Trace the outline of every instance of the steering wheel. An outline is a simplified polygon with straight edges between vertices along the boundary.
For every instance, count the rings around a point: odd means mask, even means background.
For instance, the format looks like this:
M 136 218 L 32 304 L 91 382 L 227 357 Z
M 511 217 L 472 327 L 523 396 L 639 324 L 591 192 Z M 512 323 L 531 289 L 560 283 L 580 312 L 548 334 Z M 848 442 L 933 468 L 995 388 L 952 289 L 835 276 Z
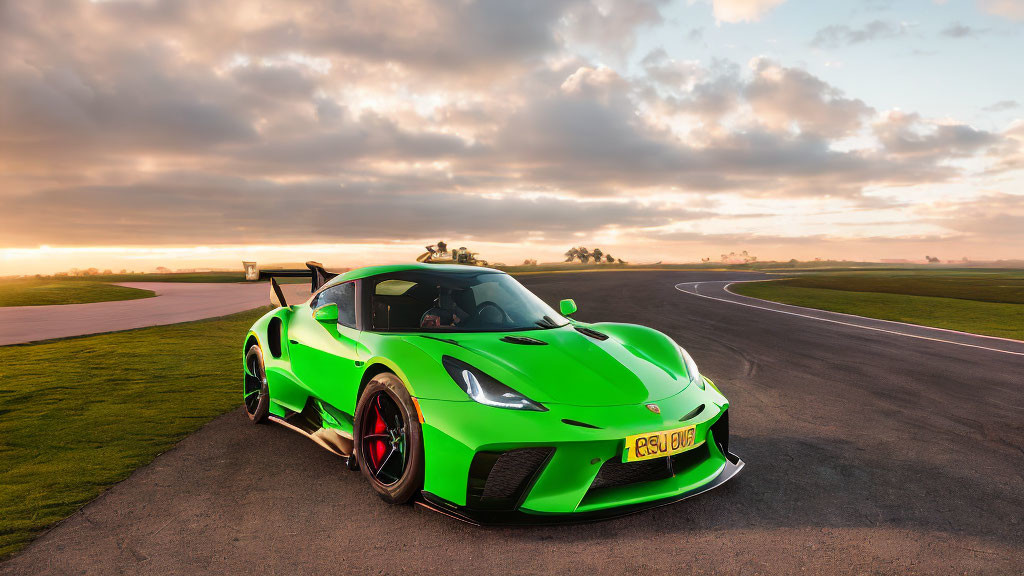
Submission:
M 483 301 L 476 306 L 474 313 L 473 318 L 479 323 L 481 313 L 486 309 L 494 308 L 501 316 L 502 323 L 511 324 L 513 319 L 498 305 L 492 301 Z

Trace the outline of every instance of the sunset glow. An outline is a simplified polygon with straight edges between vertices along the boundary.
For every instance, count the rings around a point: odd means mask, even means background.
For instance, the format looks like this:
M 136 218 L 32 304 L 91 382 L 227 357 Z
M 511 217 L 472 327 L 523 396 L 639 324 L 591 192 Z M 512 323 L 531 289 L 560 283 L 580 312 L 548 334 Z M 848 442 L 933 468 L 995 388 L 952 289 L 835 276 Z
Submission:
M 0 5 L 0 275 L 46 273 L 85 267 L 137 270 L 240 266 L 241 259 L 293 263 L 315 258 L 336 267 L 409 260 L 438 239 L 470 247 L 492 262 L 553 261 L 572 245 L 595 245 L 632 262 L 689 262 L 745 249 L 763 259 L 922 259 L 927 252 L 948 260 L 1024 259 L 1024 76 L 1020 72 L 1024 3 L 1000 0 L 821 3 L 808 0 L 679 0 L 397 1 L 284 3 L 51 0 Z

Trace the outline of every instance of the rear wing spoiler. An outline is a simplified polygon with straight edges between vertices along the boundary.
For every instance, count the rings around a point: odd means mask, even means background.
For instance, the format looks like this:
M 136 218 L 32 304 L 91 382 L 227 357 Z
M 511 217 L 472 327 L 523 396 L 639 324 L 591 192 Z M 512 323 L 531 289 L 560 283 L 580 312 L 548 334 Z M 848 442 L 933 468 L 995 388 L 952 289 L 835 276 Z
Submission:
M 283 307 L 287 306 L 283 292 L 275 279 L 281 277 L 309 277 L 311 281 L 310 293 L 314 293 L 327 282 L 336 277 L 338 273 L 327 272 L 320 262 L 310 261 L 306 263 L 307 270 L 294 269 L 290 270 L 259 270 L 259 280 L 271 279 L 271 302 L 276 306 Z

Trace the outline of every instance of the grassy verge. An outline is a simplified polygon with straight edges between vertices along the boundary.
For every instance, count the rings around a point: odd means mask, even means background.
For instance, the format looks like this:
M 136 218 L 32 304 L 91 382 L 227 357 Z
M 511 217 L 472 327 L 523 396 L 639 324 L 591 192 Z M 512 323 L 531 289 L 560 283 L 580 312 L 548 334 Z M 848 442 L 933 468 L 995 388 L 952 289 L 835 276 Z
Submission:
M 1024 304 L 993 301 L 968 300 L 962 297 L 943 297 L 891 292 L 877 292 L 865 291 L 870 279 L 862 284 L 861 279 L 842 281 L 831 278 L 819 279 L 802 278 L 781 281 L 738 283 L 729 288 L 735 293 L 776 302 L 873 318 L 948 329 L 985 335 L 1024 340 Z M 941 283 L 920 281 L 908 285 L 904 289 L 930 294 L 941 293 Z M 996 279 L 996 284 L 980 289 L 980 297 L 1001 297 L 995 295 L 1005 291 Z M 891 289 L 890 282 L 885 281 L 881 283 Z M 833 287 L 808 287 L 807 283 L 813 286 L 837 286 Z M 851 289 L 837 289 L 847 285 Z
M 924 271 L 905 270 L 899 271 L 866 271 L 846 273 L 811 274 L 783 281 L 784 285 L 796 287 L 829 289 L 834 290 L 927 296 L 989 302 L 1024 304 L 1024 271 L 1016 270 L 960 270 Z
M 0 347 L 0 559 L 16 551 L 47 526 L 64 518 L 216 416 L 240 404 L 240 352 L 245 331 L 267 309 L 261 309 L 216 319 L 59 341 L 34 345 Z
M 125 287 L 94 281 L 71 281 L 52 279 L 20 278 L 0 281 L 0 307 L 87 303 L 147 298 L 156 295 L 153 291 Z

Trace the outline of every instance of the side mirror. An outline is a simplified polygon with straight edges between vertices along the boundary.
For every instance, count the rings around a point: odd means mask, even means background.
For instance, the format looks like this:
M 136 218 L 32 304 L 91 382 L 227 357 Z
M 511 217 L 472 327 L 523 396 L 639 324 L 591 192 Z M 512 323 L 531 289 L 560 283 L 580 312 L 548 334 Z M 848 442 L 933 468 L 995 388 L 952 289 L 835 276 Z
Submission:
M 577 311 L 577 307 L 573 299 L 564 299 L 560 301 L 560 314 L 564 316 L 569 316 Z
M 313 318 L 322 323 L 337 323 L 339 316 L 338 307 L 336 303 L 331 303 L 322 306 L 313 311 Z

